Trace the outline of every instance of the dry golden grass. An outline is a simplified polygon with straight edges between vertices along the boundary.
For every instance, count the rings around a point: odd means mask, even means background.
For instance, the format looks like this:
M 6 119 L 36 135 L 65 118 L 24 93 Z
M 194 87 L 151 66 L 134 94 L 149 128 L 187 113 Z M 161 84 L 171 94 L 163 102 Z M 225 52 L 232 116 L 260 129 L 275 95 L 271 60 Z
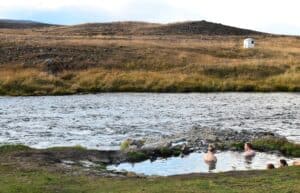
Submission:
M 0 30 L 0 48 L 4 51 L 0 61 L 0 93 L 7 95 L 71 94 L 81 92 L 106 92 L 123 91 L 152 92 L 193 92 L 228 91 L 300 91 L 300 38 L 296 37 L 266 36 L 255 36 L 257 43 L 256 49 L 242 49 L 243 36 L 202 36 L 198 35 L 188 36 L 105 36 L 101 35 L 89 36 L 78 36 L 70 35 L 62 36 L 54 33 L 48 34 L 46 30 L 29 30 Z M 52 75 L 44 65 L 44 59 L 54 58 L 59 71 Z
M 230 77 L 226 78 L 215 77 L 198 73 L 185 74 L 179 73 L 132 71 L 108 70 L 96 68 L 88 70 L 72 72 L 73 71 L 64 72 L 57 76 L 50 75 L 46 73 L 41 72 L 37 69 L 1 70 L 0 75 L 0 93 L 3 95 L 51 95 L 64 94 L 85 93 L 108 92 L 190 92 L 244 91 L 246 92 L 255 91 L 267 92 L 274 91 L 300 91 L 300 74 L 294 72 L 281 74 L 262 79 L 246 78 L 239 76 L 235 78 Z

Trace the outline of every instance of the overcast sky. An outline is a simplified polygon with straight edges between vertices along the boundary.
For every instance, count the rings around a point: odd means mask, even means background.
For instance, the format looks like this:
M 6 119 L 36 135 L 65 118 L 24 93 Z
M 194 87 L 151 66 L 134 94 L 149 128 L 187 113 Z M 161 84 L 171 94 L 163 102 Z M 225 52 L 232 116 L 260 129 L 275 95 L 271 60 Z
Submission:
M 75 24 L 89 22 L 132 21 L 143 21 L 165 23 L 192 20 L 204 20 L 240 27 L 275 33 L 300 35 L 300 0 L 0 0 L 0 18 L 31 20 L 60 24 Z

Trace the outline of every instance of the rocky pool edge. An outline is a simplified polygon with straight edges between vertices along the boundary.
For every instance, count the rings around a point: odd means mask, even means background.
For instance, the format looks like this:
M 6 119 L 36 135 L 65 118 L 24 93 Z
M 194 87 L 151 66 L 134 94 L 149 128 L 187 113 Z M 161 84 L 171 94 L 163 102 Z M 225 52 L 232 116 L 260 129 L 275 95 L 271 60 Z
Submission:
M 59 171 L 73 175 L 83 174 L 108 177 L 145 177 L 131 172 L 120 172 L 107 170 L 106 166 L 114 164 L 118 164 L 127 162 L 134 163 L 149 160 L 153 161 L 160 158 L 165 158 L 188 155 L 193 152 L 204 152 L 209 144 L 214 144 L 219 151 L 242 151 L 245 142 L 251 142 L 256 150 L 262 152 L 277 154 L 289 157 L 300 157 L 300 145 L 289 141 L 284 137 L 274 133 L 268 132 L 235 131 L 230 129 L 226 130 L 220 130 L 209 128 L 194 127 L 190 130 L 167 137 L 163 139 L 156 140 L 142 140 L 128 139 L 125 146 L 119 150 L 90 150 L 79 146 L 73 147 L 57 147 L 45 149 L 35 149 L 22 145 L 0 145 L 1 165 L 13 165 L 18 168 L 23 169 L 35 169 L 42 168 L 48 171 Z

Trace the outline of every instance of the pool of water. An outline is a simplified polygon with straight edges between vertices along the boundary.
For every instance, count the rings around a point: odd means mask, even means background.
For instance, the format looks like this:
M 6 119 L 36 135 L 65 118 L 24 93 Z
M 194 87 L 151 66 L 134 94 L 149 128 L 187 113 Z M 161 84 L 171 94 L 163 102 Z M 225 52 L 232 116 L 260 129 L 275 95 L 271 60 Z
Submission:
M 38 148 L 43 148 L 55 146 L 68 146 L 81 145 L 88 148 L 103 149 L 118 149 L 121 142 L 128 138 L 138 139 L 143 138 L 150 138 L 157 139 L 190 129 L 195 126 L 225 129 L 265 131 L 272 131 L 283 135 L 296 142 L 300 143 L 300 94 L 294 93 L 245 93 L 173 94 L 133 93 L 110 93 L 106 94 L 62 96 L 24 97 L 0 97 L 0 144 L 11 143 L 19 143 Z
M 291 165 L 292 160 L 273 154 L 257 153 L 255 157 L 251 161 L 250 159 L 246 159 L 242 153 L 229 151 L 227 152 L 221 152 L 216 155 L 218 159 L 216 164 L 210 164 L 205 163 L 203 159 L 204 153 L 193 153 L 187 156 L 183 157 L 174 157 L 166 159 L 160 159 L 152 162 L 149 160 L 142 162 L 133 164 L 129 163 L 123 163 L 119 165 L 114 165 L 108 166 L 108 170 L 122 171 L 133 172 L 139 174 L 150 175 L 167 176 L 184 174 L 197 173 L 213 173 L 231 171 L 256 170 L 266 169 L 267 164 L 271 163 L 278 167 L 280 159 L 286 159 Z

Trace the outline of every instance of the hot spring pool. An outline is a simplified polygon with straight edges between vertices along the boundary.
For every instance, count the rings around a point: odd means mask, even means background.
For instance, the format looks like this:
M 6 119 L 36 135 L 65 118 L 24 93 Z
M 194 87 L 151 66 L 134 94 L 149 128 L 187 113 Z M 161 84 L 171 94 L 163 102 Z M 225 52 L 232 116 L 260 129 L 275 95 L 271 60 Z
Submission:
M 246 160 L 242 153 L 229 151 L 227 152 L 221 152 L 216 154 L 218 160 L 215 166 L 206 164 L 203 159 L 204 153 L 193 153 L 187 156 L 183 157 L 174 157 L 166 159 L 162 159 L 156 160 L 152 162 L 149 160 L 142 162 L 133 164 L 129 163 L 124 163 L 117 165 L 111 165 L 106 168 L 109 170 L 122 171 L 133 172 L 139 174 L 150 175 L 167 176 L 184 174 L 197 173 L 214 173 L 230 171 L 256 170 L 266 169 L 267 164 L 271 163 L 278 167 L 280 159 L 286 159 L 290 165 L 293 160 L 284 157 L 272 154 L 261 153 L 257 153 L 255 157 L 251 160 Z

